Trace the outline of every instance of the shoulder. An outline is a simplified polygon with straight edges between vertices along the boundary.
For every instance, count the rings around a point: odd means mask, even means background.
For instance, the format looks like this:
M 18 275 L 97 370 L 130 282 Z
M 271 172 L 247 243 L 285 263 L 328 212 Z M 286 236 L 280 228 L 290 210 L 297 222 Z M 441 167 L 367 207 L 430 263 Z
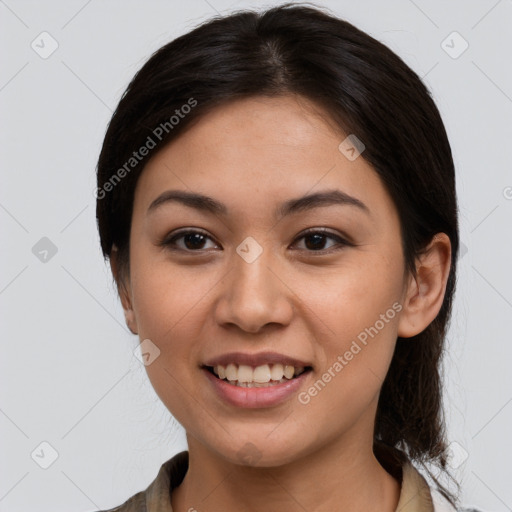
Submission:
M 140 491 L 128 499 L 121 505 L 109 509 L 95 511 L 98 512 L 172 512 L 171 502 L 170 498 L 172 489 L 180 485 L 188 469 L 188 451 L 182 451 L 163 463 L 156 477 L 145 490 Z

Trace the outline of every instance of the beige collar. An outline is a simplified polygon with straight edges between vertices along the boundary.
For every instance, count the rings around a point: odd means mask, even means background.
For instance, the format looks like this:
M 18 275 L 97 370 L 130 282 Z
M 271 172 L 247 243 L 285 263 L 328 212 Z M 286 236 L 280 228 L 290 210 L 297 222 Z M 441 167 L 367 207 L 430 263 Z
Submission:
M 402 478 L 400 498 L 395 512 L 434 512 L 434 507 L 431 495 L 430 489 L 425 479 L 410 462 L 406 462 L 402 467 L 403 478 Z

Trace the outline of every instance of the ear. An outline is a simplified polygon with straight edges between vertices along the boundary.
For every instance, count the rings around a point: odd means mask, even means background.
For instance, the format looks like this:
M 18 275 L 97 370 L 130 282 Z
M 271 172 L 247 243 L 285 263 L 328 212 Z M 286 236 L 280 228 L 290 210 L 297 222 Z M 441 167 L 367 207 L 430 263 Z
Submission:
M 112 273 L 116 282 L 118 292 L 124 312 L 126 324 L 133 334 L 138 334 L 138 331 L 136 319 L 133 309 L 133 303 L 129 278 L 129 276 L 121 275 L 118 260 L 119 251 L 117 247 L 113 245 L 110 257 L 110 262 Z
M 398 325 L 398 336 L 404 338 L 412 337 L 420 333 L 435 319 L 438 314 L 443 302 L 451 264 L 451 245 L 449 237 L 444 233 L 438 233 L 432 239 L 425 251 L 417 260 L 417 277 L 410 276 L 403 303 L 403 307 Z

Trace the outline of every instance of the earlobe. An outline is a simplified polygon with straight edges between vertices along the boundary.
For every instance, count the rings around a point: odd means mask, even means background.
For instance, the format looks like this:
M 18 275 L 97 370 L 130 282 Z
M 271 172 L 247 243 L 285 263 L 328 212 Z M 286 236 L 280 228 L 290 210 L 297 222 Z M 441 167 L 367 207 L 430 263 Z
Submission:
M 117 257 L 118 259 L 118 248 L 114 245 L 111 252 L 110 261 L 111 268 L 123 309 L 126 323 L 128 327 L 133 334 L 138 334 L 138 331 L 136 319 L 133 309 L 131 297 L 131 289 L 130 284 L 127 280 L 127 276 L 120 275 Z
M 124 309 L 124 307 L 123 306 L 125 318 L 126 323 L 132 334 L 137 335 L 138 331 L 134 313 L 132 309 Z
M 444 233 L 438 233 L 433 238 L 423 254 L 417 259 L 416 276 L 410 276 L 403 303 L 403 307 L 398 325 L 398 336 L 404 338 L 412 337 L 422 332 L 436 318 L 443 303 L 445 292 L 451 264 L 451 245 L 449 237 Z

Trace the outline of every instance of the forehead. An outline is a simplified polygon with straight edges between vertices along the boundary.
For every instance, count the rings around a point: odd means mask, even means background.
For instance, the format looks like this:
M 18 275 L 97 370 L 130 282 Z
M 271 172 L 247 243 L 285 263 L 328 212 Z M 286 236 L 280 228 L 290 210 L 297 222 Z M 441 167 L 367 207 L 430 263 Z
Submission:
M 362 157 L 351 160 L 338 148 L 347 135 L 337 128 L 323 109 L 305 98 L 294 96 L 273 97 L 259 97 L 234 101 L 215 109 L 204 116 L 188 130 L 157 153 L 148 163 L 139 179 L 136 194 L 136 208 L 147 209 L 156 196 L 166 189 L 179 189 L 192 191 L 215 197 L 239 210 L 243 210 L 256 203 L 268 205 L 321 189 L 337 188 L 368 203 L 382 202 L 388 209 L 392 206 L 378 175 Z

